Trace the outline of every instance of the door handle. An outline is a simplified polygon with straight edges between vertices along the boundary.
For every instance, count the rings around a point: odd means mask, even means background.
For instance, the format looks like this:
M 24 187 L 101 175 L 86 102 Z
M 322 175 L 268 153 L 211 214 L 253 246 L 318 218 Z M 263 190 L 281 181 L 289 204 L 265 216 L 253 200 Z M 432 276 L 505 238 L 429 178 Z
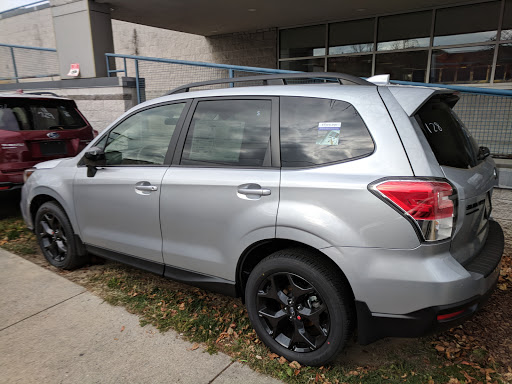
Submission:
M 271 191 L 270 189 L 260 188 L 254 188 L 254 189 L 246 187 L 242 187 L 237 190 L 239 194 L 248 195 L 253 195 L 266 196 L 271 195 Z
M 146 191 L 148 192 L 153 191 L 157 191 L 158 189 L 158 187 L 157 186 L 149 185 L 137 185 L 135 188 L 140 191 Z

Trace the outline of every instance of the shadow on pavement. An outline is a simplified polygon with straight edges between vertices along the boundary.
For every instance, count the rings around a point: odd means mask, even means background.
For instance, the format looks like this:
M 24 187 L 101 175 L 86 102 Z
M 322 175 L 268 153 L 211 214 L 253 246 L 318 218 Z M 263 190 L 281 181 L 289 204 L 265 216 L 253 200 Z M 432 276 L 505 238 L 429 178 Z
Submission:
M 0 220 L 5 218 L 10 217 L 20 216 L 21 214 L 19 205 L 21 196 L 21 190 L 16 190 L 12 191 L 4 191 L 0 192 Z

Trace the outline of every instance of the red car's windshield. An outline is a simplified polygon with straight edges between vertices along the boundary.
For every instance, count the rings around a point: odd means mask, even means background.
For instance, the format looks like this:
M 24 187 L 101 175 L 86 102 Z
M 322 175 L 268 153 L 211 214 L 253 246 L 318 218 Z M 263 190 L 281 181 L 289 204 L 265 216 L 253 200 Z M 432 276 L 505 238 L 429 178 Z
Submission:
M 86 126 L 87 124 L 77 111 L 74 102 L 67 100 L 7 98 L 2 98 L 0 101 L 0 129 L 12 131 L 35 130 L 72 129 L 77 129 Z

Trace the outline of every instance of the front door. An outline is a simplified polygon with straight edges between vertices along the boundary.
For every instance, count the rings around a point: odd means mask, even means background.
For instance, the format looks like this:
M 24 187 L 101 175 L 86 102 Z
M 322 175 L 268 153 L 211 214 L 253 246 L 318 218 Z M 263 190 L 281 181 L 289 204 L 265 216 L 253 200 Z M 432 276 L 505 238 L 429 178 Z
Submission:
M 103 137 L 97 145 L 104 148 L 106 159 L 104 167 L 99 168 L 94 177 L 87 177 L 87 168 L 81 167 L 75 177 L 74 195 L 76 214 L 82 239 L 87 245 L 155 262 L 162 263 L 162 241 L 160 228 L 159 209 L 161 190 L 161 183 L 170 162 L 169 146 L 177 125 L 181 124 L 180 117 L 186 104 L 181 103 L 162 105 L 135 113 L 124 120 Z
M 275 225 L 278 207 L 280 170 L 276 165 L 277 155 L 272 158 L 270 145 L 271 127 L 277 129 L 277 100 L 270 98 L 225 99 L 220 98 L 195 101 L 187 118 L 188 132 L 184 129 L 178 147 L 173 164 L 163 178 L 161 201 L 161 217 L 164 263 L 169 266 L 234 281 L 237 262 L 244 249 L 257 241 L 275 237 Z

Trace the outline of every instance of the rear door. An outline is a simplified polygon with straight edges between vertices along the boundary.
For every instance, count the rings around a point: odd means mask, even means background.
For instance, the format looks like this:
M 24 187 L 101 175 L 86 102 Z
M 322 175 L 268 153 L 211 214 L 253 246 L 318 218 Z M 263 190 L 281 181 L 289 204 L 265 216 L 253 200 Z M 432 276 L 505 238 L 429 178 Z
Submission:
M 166 266 L 166 272 L 187 270 L 234 281 L 237 262 L 244 249 L 257 241 L 275 237 L 275 227 L 279 198 L 280 173 L 277 156 L 271 152 L 270 138 L 277 130 L 277 99 L 268 97 L 258 98 L 226 98 L 200 99 L 194 102 L 185 124 L 189 129 L 183 129 L 172 166 L 163 178 L 161 200 L 161 222 L 163 241 L 163 255 Z
M 491 211 L 491 196 L 493 187 L 497 184 L 497 176 L 494 162 L 490 157 L 484 158 L 479 158 L 479 147 L 452 108 L 457 100 L 454 95 L 434 96 L 422 107 L 415 116 L 428 142 L 447 179 L 456 187 L 459 201 L 455 223 L 455 229 L 451 245 L 451 252 L 455 259 L 464 264 L 477 254 L 483 246 L 488 232 L 488 222 Z

